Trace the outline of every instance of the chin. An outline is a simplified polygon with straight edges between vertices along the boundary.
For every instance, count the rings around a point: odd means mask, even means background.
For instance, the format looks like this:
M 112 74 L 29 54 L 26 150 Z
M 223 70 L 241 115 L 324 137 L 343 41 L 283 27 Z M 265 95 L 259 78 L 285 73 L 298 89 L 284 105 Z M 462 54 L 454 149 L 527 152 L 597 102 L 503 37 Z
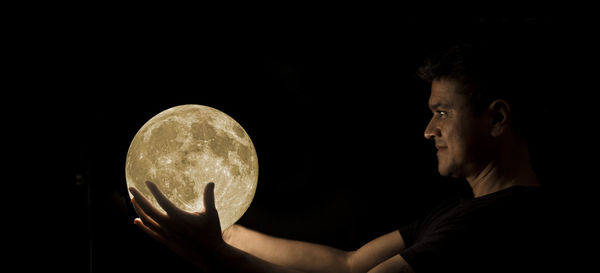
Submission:
M 459 169 L 455 168 L 452 168 L 448 166 L 438 166 L 438 171 L 442 177 L 449 177 L 458 178 L 462 177 L 460 174 Z
M 448 170 L 440 167 L 438 167 L 438 171 L 441 176 L 445 177 L 449 176 L 449 174 Z

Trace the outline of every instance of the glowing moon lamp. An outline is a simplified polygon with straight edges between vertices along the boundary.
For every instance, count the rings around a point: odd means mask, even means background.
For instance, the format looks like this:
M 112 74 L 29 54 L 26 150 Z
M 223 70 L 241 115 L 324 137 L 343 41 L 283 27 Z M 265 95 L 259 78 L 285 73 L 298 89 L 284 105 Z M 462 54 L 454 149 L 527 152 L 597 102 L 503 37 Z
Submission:
M 162 210 L 146 186 L 145 181 L 153 181 L 168 199 L 181 209 L 191 212 L 203 210 L 203 190 L 209 182 L 215 182 L 215 202 L 220 218 L 222 231 L 240 219 L 250 205 L 256 191 L 258 176 L 258 162 L 254 145 L 245 130 L 234 119 L 217 109 L 200 105 L 181 105 L 166 110 L 158 114 L 145 123 L 132 140 L 126 159 L 126 181 L 128 187 L 134 187 L 156 207 Z

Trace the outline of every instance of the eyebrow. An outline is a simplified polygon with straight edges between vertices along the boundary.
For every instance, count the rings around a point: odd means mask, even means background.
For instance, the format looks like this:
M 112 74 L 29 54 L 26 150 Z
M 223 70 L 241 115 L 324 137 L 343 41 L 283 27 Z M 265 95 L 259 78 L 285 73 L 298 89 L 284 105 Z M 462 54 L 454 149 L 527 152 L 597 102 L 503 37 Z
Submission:
M 444 103 L 437 103 L 432 105 L 431 104 L 430 109 L 436 109 L 443 108 L 447 109 L 450 108 L 450 104 Z

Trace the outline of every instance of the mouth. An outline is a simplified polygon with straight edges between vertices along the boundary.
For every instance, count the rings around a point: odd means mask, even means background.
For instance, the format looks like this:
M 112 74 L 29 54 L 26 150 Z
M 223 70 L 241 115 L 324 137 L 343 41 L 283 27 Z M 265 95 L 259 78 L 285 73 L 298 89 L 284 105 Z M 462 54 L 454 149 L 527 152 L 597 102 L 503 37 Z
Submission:
M 436 145 L 437 153 L 438 154 L 447 150 L 447 147 L 445 146 Z

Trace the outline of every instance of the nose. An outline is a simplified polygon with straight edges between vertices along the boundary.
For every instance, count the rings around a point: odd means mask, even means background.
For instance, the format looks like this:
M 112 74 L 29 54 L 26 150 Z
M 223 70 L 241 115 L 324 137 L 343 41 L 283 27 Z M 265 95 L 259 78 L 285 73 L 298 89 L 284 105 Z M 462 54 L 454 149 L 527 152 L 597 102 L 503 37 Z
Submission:
M 441 131 L 434 123 L 432 118 L 425 129 L 424 136 L 427 139 L 432 140 L 436 137 L 441 137 Z

